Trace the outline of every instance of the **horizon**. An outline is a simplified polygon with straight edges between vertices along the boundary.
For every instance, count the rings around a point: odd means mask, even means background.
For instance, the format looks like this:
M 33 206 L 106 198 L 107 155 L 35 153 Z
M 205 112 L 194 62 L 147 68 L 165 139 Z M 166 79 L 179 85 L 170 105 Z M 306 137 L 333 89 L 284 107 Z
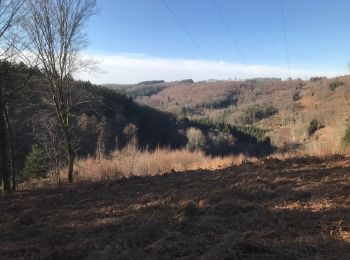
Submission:
M 91 44 L 83 53 L 83 57 L 97 61 L 99 70 L 94 72 L 81 72 L 76 77 L 97 84 L 134 84 L 142 81 L 155 80 L 176 81 L 188 78 L 198 81 L 210 79 L 226 80 L 232 78 L 243 79 L 273 77 L 285 79 L 290 77 L 306 79 L 317 76 L 335 77 L 348 74 L 348 64 L 350 60 L 350 36 L 345 33 L 350 24 L 347 15 L 350 6 L 350 2 L 342 0 L 336 2 L 328 0 L 316 1 L 271 0 L 262 2 L 257 0 L 237 1 L 216 0 L 194 1 L 155 0 L 151 2 L 131 0 L 126 2 L 106 0 L 98 2 L 101 14 L 92 18 L 86 30 Z
M 130 85 L 130 86 L 143 84 L 154 83 L 158 84 L 169 83 L 167 84 L 174 83 L 178 83 L 185 82 L 191 80 L 195 83 L 205 83 L 228 82 L 243 82 L 253 80 L 262 80 L 260 81 L 269 80 L 284 81 L 288 81 L 290 80 L 289 78 L 269 77 L 254 77 L 250 78 L 236 78 L 220 79 L 210 78 L 196 81 L 191 78 L 186 78 L 175 80 L 171 80 L 155 79 L 151 79 L 137 82 L 133 83 L 106 83 L 98 84 L 96 85 L 107 86 L 126 86 Z M 328 77 L 320 75 L 316 75 L 316 76 L 305 77 L 304 79 L 300 78 L 292 78 L 291 80 L 293 81 L 295 80 L 312 81 L 313 78 L 318 78 L 323 80 L 340 79 L 340 78 L 348 76 L 349 75 L 337 75 L 333 77 Z M 89 81 L 89 82 L 94 84 L 94 83 Z

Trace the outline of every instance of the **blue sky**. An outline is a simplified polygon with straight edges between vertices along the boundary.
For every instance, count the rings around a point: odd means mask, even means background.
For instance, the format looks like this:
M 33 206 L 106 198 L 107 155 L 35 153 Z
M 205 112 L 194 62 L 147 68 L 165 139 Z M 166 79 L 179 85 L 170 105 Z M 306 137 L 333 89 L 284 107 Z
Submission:
M 101 0 L 97 2 L 101 10 L 100 14 L 90 20 L 87 31 L 91 45 L 84 53 L 99 61 L 100 73 L 82 74 L 82 78 L 90 80 L 95 83 L 132 83 L 144 80 L 160 79 L 171 80 L 190 78 L 197 80 L 212 78 L 245 78 L 261 76 L 291 77 L 307 77 L 315 75 L 323 75 L 330 76 L 347 74 L 350 57 L 350 0 L 283 0 L 286 35 L 290 65 L 289 71 L 283 31 L 283 21 L 280 0 L 215 0 L 221 11 L 222 17 L 213 0 L 164 0 L 191 36 L 188 35 L 172 15 L 161 0 Z

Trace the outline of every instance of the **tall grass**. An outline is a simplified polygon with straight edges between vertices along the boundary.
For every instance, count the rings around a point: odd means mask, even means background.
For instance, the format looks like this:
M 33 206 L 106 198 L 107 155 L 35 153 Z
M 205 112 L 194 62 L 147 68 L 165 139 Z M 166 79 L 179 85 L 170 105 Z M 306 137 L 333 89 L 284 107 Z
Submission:
M 208 170 L 214 170 L 226 168 L 234 165 L 238 166 L 247 161 L 258 163 L 260 160 L 257 158 L 247 157 L 243 155 L 234 156 L 214 157 L 206 155 L 201 151 L 190 151 L 186 149 L 175 150 L 164 148 L 158 148 L 154 150 L 141 150 L 137 148 L 136 142 L 132 142 L 121 150 L 117 150 L 108 155 L 99 154 L 95 157 L 91 156 L 80 158 L 76 161 L 74 176 L 76 182 L 96 181 L 118 179 L 118 178 L 134 176 L 151 176 L 160 175 L 171 172 L 178 172 L 203 169 Z M 323 157 L 333 154 L 337 154 L 340 152 L 334 152 L 328 144 L 318 143 L 314 143 L 307 149 L 292 152 L 280 153 L 276 153 L 268 156 L 264 159 L 277 159 L 282 160 L 312 156 Z M 66 170 L 62 170 L 60 180 L 66 182 Z
M 82 181 L 95 181 L 119 178 L 133 176 L 150 176 L 159 175 L 170 172 L 175 172 L 203 169 L 212 170 L 224 168 L 234 165 L 240 165 L 247 158 L 243 155 L 219 157 L 206 156 L 202 151 L 190 151 L 186 149 L 174 150 L 163 148 L 158 148 L 152 151 L 148 150 L 141 151 L 132 142 L 123 149 L 115 151 L 108 156 L 100 155 L 96 157 L 89 156 L 77 160 L 75 169 L 75 180 L 79 182 Z M 62 172 L 61 180 L 64 180 L 66 174 Z

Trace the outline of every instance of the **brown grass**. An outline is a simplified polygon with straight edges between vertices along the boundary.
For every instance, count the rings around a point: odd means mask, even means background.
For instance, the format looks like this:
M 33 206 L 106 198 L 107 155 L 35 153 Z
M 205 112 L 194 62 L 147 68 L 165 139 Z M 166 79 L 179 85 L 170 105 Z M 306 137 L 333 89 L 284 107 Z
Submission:
M 154 150 L 139 150 L 133 141 L 123 149 L 115 151 L 108 156 L 102 155 L 95 157 L 90 156 L 78 159 L 76 163 L 74 175 L 75 182 L 83 182 L 112 180 L 119 179 L 124 177 L 128 178 L 132 176 L 154 176 L 174 172 L 182 172 L 194 170 L 215 170 L 224 169 L 233 166 L 239 166 L 245 162 L 257 163 L 269 159 L 276 159 L 281 160 L 305 158 L 312 156 L 322 158 L 333 155 L 341 154 L 339 149 L 336 149 L 332 144 L 319 141 L 315 141 L 307 144 L 306 149 L 288 152 L 279 153 L 275 153 L 264 158 L 248 157 L 242 154 L 235 156 L 222 156 L 214 157 L 206 155 L 201 151 L 190 151 L 187 149 L 174 150 L 165 148 L 158 148 Z M 33 183 L 27 183 L 25 187 L 31 187 L 44 186 L 56 182 L 50 178 L 45 180 L 40 180 Z M 62 169 L 60 178 L 61 182 L 67 182 L 67 169 Z
M 284 161 L 294 159 L 302 159 L 310 157 L 314 157 L 325 158 L 331 156 L 341 156 L 345 153 L 350 154 L 350 150 L 343 148 L 343 150 L 335 149 L 331 144 L 319 142 L 308 143 L 307 149 L 285 152 L 278 152 L 262 158 L 249 157 L 242 154 L 235 156 L 222 156 L 214 157 L 206 155 L 201 151 L 190 151 L 186 149 L 175 150 L 163 148 L 158 148 L 154 150 L 139 150 L 135 144 L 131 143 L 121 150 L 116 150 L 110 156 L 101 155 L 96 157 L 88 156 L 77 160 L 75 164 L 74 179 L 75 183 L 106 181 L 114 180 L 122 178 L 129 178 L 133 176 L 152 176 L 161 175 L 174 172 L 183 172 L 197 170 L 209 170 L 211 171 L 223 169 L 233 166 L 239 166 L 245 163 L 260 163 L 265 160 L 276 159 Z M 60 177 L 48 175 L 50 177 L 43 179 L 32 179 L 24 183 L 20 183 L 20 189 L 31 189 L 41 187 L 56 186 L 58 178 L 60 184 L 67 183 L 67 169 L 63 168 L 60 173 Z
M 350 159 L 338 156 L 321 158 L 307 157 L 281 160 L 277 159 L 262 160 L 255 163 L 248 162 L 241 165 L 214 171 L 201 170 L 178 173 L 170 173 L 159 176 L 133 177 L 113 181 L 64 185 L 50 189 L 23 190 L 0 198 L 0 254 L 2 259 L 350 259 Z
M 192 152 L 186 149 L 174 150 L 163 148 L 158 148 L 152 151 L 142 151 L 138 149 L 131 143 L 120 151 L 115 151 L 109 157 L 103 156 L 82 158 L 77 161 L 75 175 L 77 182 L 86 181 L 96 181 L 123 177 L 138 176 L 149 176 L 160 175 L 166 173 L 201 169 L 210 170 L 220 169 L 235 165 L 239 165 L 247 158 L 243 155 L 235 156 L 216 157 L 206 156 L 202 151 L 196 151 Z M 63 172 L 62 178 L 64 181 L 65 172 Z M 254 158 L 249 159 L 254 161 Z

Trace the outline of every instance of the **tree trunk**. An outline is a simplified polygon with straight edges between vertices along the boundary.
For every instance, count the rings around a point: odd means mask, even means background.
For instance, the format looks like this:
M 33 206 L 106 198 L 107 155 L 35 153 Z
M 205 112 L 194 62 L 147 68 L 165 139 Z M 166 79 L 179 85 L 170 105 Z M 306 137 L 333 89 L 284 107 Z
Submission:
M 74 154 L 69 154 L 68 157 L 69 157 L 68 160 L 68 179 L 69 183 L 72 183 L 73 181 L 73 170 L 75 158 L 75 154 L 73 153 Z
M 12 190 L 14 190 L 15 191 L 17 186 L 16 179 L 16 173 L 14 167 L 14 150 L 12 134 L 10 122 L 9 117 L 8 108 L 5 104 L 4 114 L 5 112 L 5 120 L 7 133 L 10 158 L 9 159 L 9 167 L 10 173 L 9 171 L 9 176 L 11 176 L 12 182 Z
M 14 168 L 12 172 L 12 190 L 15 191 L 16 191 L 18 187 L 17 182 L 17 168 Z
M 2 104 L 0 104 L 0 146 L 1 160 L 1 164 L 0 168 L 2 177 L 4 191 L 6 192 L 10 191 L 11 187 L 10 182 L 10 175 L 8 165 L 8 154 L 7 141 L 6 128 L 5 117 Z M 2 92 L 0 93 L 0 99 L 1 97 Z M 0 92 L 1 92 L 1 88 L 0 87 Z
M 54 94 L 54 98 L 55 107 L 58 118 L 59 124 L 61 125 L 64 135 L 66 150 L 68 162 L 68 182 L 71 183 L 73 182 L 73 175 L 75 156 L 76 158 L 75 152 L 73 148 L 72 138 L 70 129 L 69 124 L 69 117 L 68 113 L 63 113 L 60 108 L 58 100 L 58 99 L 57 97 L 56 99 Z M 52 87 L 52 92 L 54 93 L 53 88 Z
M 73 182 L 73 171 L 75 159 L 76 156 L 73 147 L 72 141 L 71 134 L 68 124 L 64 127 L 66 145 L 67 149 L 68 163 L 68 182 L 71 183 Z

